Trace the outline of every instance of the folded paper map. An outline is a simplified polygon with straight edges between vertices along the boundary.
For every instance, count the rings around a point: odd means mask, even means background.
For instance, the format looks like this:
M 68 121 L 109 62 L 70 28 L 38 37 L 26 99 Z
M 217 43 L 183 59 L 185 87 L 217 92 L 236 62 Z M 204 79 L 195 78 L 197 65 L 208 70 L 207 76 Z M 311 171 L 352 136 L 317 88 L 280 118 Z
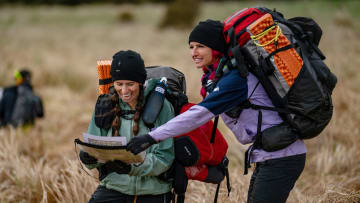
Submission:
M 129 164 L 134 163 L 139 163 L 143 162 L 146 154 L 145 152 L 142 152 L 137 155 L 135 155 L 128 151 L 126 151 L 126 146 L 127 142 L 125 137 L 111 137 L 99 136 L 91 135 L 87 133 L 83 133 L 83 142 L 79 139 L 75 139 L 75 143 L 78 144 L 80 149 L 88 153 L 98 159 L 99 162 L 103 162 L 114 160 L 120 160 L 124 162 Z

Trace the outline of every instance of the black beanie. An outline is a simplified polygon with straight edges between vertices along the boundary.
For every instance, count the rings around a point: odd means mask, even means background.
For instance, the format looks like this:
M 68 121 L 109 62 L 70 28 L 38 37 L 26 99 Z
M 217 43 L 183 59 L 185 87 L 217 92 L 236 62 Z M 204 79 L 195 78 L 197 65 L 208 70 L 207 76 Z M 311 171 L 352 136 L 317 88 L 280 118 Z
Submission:
M 215 21 L 209 19 L 205 21 L 201 21 L 192 31 L 189 36 L 189 43 L 192 42 L 197 42 L 207 46 L 208 47 L 214 50 L 216 50 L 222 53 L 224 53 L 225 49 L 225 40 L 223 36 L 223 24 L 219 21 Z
M 137 82 L 144 84 L 147 75 L 146 72 L 144 62 L 139 53 L 129 50 L 125 51 L 120 51 L 115 54 L 112 61 L 110 73 L 113 81 L 120 80 L 129 80 Z

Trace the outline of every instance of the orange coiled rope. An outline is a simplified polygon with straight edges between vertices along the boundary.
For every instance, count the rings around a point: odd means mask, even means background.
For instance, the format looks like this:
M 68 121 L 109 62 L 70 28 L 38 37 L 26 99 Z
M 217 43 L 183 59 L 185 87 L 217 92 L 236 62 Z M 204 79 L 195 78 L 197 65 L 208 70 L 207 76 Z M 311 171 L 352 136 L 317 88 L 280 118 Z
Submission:
M 100 95 L 109 93 L 109 89 L 113 84 L 110 73 L 111 65 L 112 60 L 98 60 L 97 63 L 97 67 L 99 82 L 98 90 Z

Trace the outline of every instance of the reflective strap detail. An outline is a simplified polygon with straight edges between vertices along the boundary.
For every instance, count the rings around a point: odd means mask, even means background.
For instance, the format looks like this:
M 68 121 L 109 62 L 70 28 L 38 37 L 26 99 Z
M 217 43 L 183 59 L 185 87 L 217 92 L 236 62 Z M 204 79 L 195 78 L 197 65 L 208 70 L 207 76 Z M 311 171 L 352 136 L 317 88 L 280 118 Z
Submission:
M 226 21 L 225 23 L 228 23 L 230 21 L 236 16 L 242 12 L 248 9 L 249 8 L 245 8 L 237 12 Z

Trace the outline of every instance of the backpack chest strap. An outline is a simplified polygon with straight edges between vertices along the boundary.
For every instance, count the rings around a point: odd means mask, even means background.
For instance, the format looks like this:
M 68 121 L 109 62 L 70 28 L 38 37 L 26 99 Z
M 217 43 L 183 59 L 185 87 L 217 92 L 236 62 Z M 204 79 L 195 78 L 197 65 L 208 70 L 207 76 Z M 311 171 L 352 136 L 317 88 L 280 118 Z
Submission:
M 136 112 L 136 110 L 122 110 L 118 116 L 123 118 L 127 120 L 132 120 L 132 116 L 129 115 L 134 115 Z

